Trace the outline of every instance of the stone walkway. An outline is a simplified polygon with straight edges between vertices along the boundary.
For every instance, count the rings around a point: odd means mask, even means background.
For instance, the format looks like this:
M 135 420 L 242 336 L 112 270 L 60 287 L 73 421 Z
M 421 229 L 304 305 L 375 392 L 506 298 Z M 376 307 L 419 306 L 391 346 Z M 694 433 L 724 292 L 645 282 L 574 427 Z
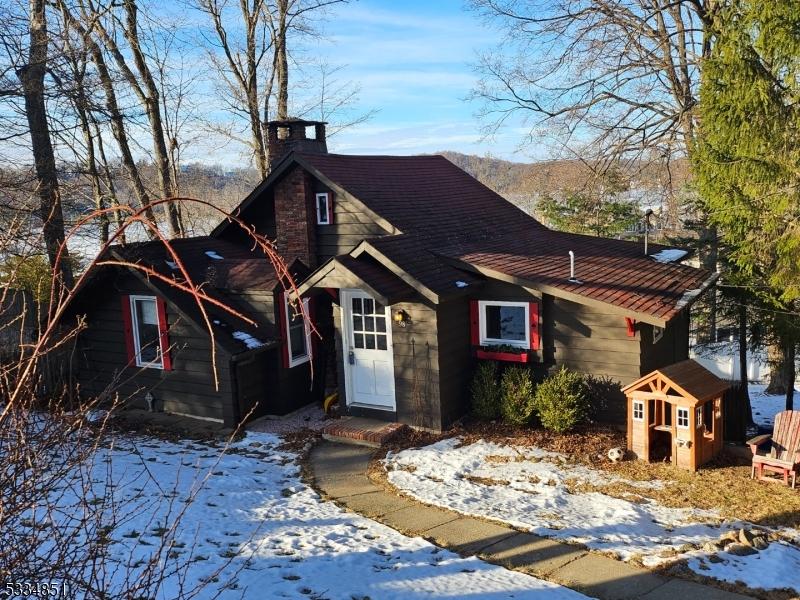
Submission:
M 416 535 L 463 555 L 476 555 L 486 561 L 531 574 L 539 578 L 561 584 L 601 600 L 668 600 L 689 599 L 718 600 L 745 600 L 749 597 L 684 580 L 664 578 L 647 570 L 547 538 L 520 532 L 505 526 L 461 515 L 455 512 L 428 506 L 408 498 L 397 496 L 374 484 L 367 476 L 367 469 L 375 450 L 368 447 L 339 444 L 323 440 L 311 451 L 310 464 L 316 486 L 322 493 L 351 510 L 409 535 Z

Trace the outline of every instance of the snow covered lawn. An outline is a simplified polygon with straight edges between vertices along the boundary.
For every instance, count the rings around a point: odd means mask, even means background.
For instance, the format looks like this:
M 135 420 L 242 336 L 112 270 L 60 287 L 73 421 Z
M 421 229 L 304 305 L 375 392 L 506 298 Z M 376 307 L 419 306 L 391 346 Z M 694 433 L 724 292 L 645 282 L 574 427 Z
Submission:
M 565 456 L 536 448 L 498 444 L 484 441 L 464 445 L 457 438 L 443 440 L 429 446 L 404 450 L 385 459 L 388 481 L 403 492 L 422 501 L 470 515 L 494 519 L 537 534 L 580 544 L 613 555 L 622 560 L 639 560 L 646 566 L 656 566 L 680 558 L 688 558 L 689 567 L 701 574 L 729 581 L 743 581 L 748 586 L 768 589 L 793 588 L 800 593 L 800 547 L 786 542 L 794 538 L 795 545 L 800 539 L 795 531 L 785 528 L 780 532 L 785 541 L 772 541 L 766 550 L 747 556 L 740 556 L 705 545 L 715 543 L 722 534 L 753 526 L 748 523 L 724 521 L 716 511 L 662 506 L 648 497 L 648 493 L 670 484 L 666 482 L 624 480 L 612 474 L 569 462 Z M 615 484 L 630 490 L 615 497 L 581 488 Z
M 766 384 L 751 384 L 748 386 L 754 423 L 766 428 L 772 428 L 774 425 L 774 416 L 779 412 L 785 410 L 785 395 L 774 395 L 765 393 L 766 388 Z M 795 407 L 800 406 L 800 390 L 795 389 Z
M 124 518 L 109 532 L 109 557 L 123 565 L 140 564 L 147 561 L 172 519 L 190 493 L 197 492 L 194 502 L 188 503 L 169 556 L 177 563 L 188 562 L 185 585 L 189 588 L 206 579 L 211 582 L 200 597 L 241 598 L 307 598 L 328 599 L 458 598 L 468 589 L 471 597 L 493 599 L 507 598 L 524 599 L 575 600 L 586 597 L 562 587 L 471 558 L 465 559 L 418 538 L 410 538 L 365 518 L 345 512 L 302 483 L 295 454 L 277 449 L 281 439 L 271 434 L 249 433 L 245 439 L 232 445 L 231 451 L 219 458 L 219 448 L 192 441 L 173 443 L 142 436 L 117 436 L 114 447 L 100 450 L 92 468 L 98 484 L 106 480 L 108 467 L 116 484 L 114 497 L 117 502 L 129 501 Z M 171 600 L 177 596 L 178 574 L 161 591 L 160 597 Z M 209 480 L 198 490 L 197 485 L 207 475 Z

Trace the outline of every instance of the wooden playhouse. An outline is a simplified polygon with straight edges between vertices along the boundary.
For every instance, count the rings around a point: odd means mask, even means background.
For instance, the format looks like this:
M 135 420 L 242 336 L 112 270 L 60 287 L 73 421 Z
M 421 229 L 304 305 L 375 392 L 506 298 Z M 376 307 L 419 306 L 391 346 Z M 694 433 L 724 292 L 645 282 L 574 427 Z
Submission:
M 729 385 L 695 361 L 690 359 L 654 371 L 623 388 L 627 401 L 627 448 L 640 459 L 650 461 L 670 461 L 673 465 L 694 471 L 720 452 L 723 442 L 723 396 Z

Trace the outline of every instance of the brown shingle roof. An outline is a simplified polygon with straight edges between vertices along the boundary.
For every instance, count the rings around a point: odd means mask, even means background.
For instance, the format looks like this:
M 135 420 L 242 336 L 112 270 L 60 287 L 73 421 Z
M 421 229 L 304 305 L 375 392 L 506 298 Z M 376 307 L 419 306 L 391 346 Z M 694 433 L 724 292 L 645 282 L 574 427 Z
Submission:
M 403 231 L 404 235 L 385 237 L 369 241 L 372 245 L 426 286 L 440 294 L 451 289 L 454 281 L 465 277 L 436 256 L 450 258 L 473 266 L 523 280 L 533 287 L 541 286 L 602 302 L 665 322 L 677 315 L 697 294 L 709 280 L 711 273 L 683 265 L 657 262 L 644 254 L 640 243 L 565 233 L 550 230 L 441 156 L 350 156 L 330 154 L 301 154 L 301 159 L 354 196 L 369 208 Z M 569 249 L 576 253 L 576 273 L 582 284 L 569 283 Z M 651 245 L 650 253 L 662 250 L 661 246 Z
M 229 352 L 236 353 L 247 349 L 247 345 L 231 336 L 234 331 L 242 331 L 267 344 L 274 342 L 277 334 L 274 327 L 240 301 L 229 291 L 245 289 L 272 289 L 277 282 L 272 268 L 266 257 L 257 259 L 248 247 L 218 239 L 204 236 L 200 237 L 171 240 L 170 244 L 182 263 L 194 285 L 203 284 L 202 291 L 211 298 L 239 312 L 256 323 L 255 327 L 238 317 L 207 302 L 203 304 L 213 325 L 217 342 Z M 173 259 L 161 241 L 152 241 L 111 247 L 109 253 L 127 261 L 144 265 L 177 282 L 184 282 L 181 271 L 172 268 L 166 261 Z M 206 328 L 200 309 L 192 296 L 152 276 L 149 282 L 166 298 L 200 327 Z M 248 284 L 243 280 L 249 275 L 254 277 Z M 227 285 L 232 277 L 237 285 Z M 210 257 L 207 252 L 223 258 Z

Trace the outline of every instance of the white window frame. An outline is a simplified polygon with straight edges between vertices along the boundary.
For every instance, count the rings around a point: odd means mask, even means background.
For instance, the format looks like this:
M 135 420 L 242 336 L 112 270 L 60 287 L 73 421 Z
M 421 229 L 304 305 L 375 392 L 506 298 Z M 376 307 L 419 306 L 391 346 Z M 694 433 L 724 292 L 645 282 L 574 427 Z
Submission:
M 135 363 L 137 367 L 160 369 L 164 370 L 163 357 L 163 349 L 161 346 L 161 325 L 158 313 L 158 301 L 155 296 L 129 295 L 132 331 L 134 345 L 135 359 Z M 139 330 L 138 317 L 136 309 L 136 301 L 151 301 L 155 304 L 156 318 L 156 323 L 159 332 L 158 345 L 158 352 L 159 362 L 145 362 L 141 360 L 141 343 L 139 337 Z
M 691 419 L 689 409 L 684 407 L 676 407 L 676 427 L 680 429 L 689 429 L 690 427 Z M 683 414 L 683 420 L 685 420 L 685 424 L 681 424 L 682 418 Z
M 634 421 L 640 422 L 644 422 L 644 401 L 634 400 L 632 408 L 632 417 Z M 637 411 L 639 415 L 637 418 Z
M 702 405 L 695 408 L 696 416 L 696 428 L 700 428 L 704 426 L 704 420 L 703 407 Z
M 284 291 L 284 308 L 286 335 L 286 349 L 289 367 L 290 368 L 303 364 L 311 360 L 311 334 L 308 318 L 303 318 L 305 337 L 305 354 L 295 357 L 292 355 L 291 340 L 291 321 L 290 316 L 292 314 L 293 309 L 289 301 L 289 293 Z M 309 301 L 307 298 L 302 300 L 304 313 L 305 315 L 309 315 Z
M 479 320 L 480 346 L 504 345 L 508 345 L 525 349 L 530 349 L 530 302 L 501 301 L 479 301 Z M 525 325 L 525 340 L 508 340 L 489 338 L 486 333 L 486 306 L 501 306 L 520 307 L 524 309 Z
M 331 221 L 330 214 L 331 216 L 330 196 L 329 192 L 321 192 L 315 194 L 315 208 L 317 215 L 317 225 L 330 225 Z M 324 200 L 325 204 L 325 210 L 323 214 L 320 210 L 320 200 Z M 324 221 L 323 217 L 324 214 Z

